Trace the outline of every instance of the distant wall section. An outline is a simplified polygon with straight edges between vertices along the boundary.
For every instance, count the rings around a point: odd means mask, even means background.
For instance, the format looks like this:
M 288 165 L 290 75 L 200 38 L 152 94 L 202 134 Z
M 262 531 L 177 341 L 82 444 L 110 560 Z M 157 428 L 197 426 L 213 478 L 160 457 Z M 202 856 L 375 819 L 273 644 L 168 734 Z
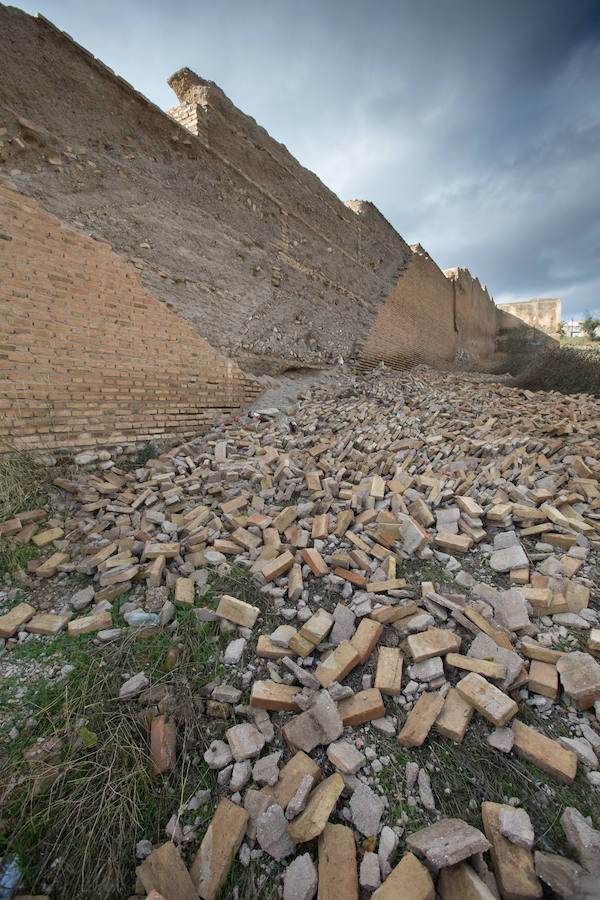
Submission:
M 545 333 L 556 340 L 560 340 L 560 332 L 562 308 L 562 300 L 558 298 L 535 298 L 527 301 L 504 304 L 499 304 L 498 308 L 507 313 L 517 317 L 526 323 Z
M 234 412 L 260 392 L 259 384 L 201 338 L 197 331 L 144 288 L 139 270 L 113 252 L 110 246 L 77 233 L 41 209 L 36 201 L 19 193 L 11 183 L 0 178 L 0 301 L 3 311 L 0 326 L 0 438 L 19 448 L 66 448 L 150 440 L 171 435 L 191 436 L 204 426 Z

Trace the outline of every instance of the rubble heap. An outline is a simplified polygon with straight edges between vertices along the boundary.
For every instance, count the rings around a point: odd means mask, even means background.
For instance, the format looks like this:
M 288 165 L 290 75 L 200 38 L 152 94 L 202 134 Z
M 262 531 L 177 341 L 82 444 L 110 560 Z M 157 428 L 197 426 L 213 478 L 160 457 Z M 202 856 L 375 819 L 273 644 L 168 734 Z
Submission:
M 99 642 L 118 640 L 123 630 L 113 625 L 111 604 L 125 593 L 124 618 L 130 628 L 176 628 L 176 608 L 189 609 L 199 622 L 219 619 L 233 634 L 223 656 L 232 673 L 231 683 L 217 679 L 205 687 L 204 713 L 237 720 L 206 748 L 204 760 L 217 774 L 224 794 L 187 870 L 176 847 L 187 839 L 172 829 L 172 840 L 146 854 L 138 870 L 140 884 L 153 898 L 216 898 L 236 854 L 245 865 L 257 851 L 288 862 L 283 898 L 358 897 L 359 886 L 376 898 L 541 897 L 544 884 L 561 897 L 593 897 L 600 835 L 576 809 L 567 809 L 560 820 L 577 861 L 534 849 L 536 838 L 526 810 L 481 800 L 482 831 L 458 819 L 439 819 L 427 769 L 407 764 L 406 789 L 437 821 L 404 837 L 402 824 L 384 825 L 390 802 L 369 776 L 387 765 L 364 742 L 359 728 L 365 724 L 409 749 L 446 738 L 460 744 L 475 717 L 490 722 L 489 743 L 501 754 L 516 753 L 552 778 L 568 784 L 585 773 L 591 791 L 600 788 L 597 753 L 600 742 L 600 630 L 587 569 L 600 545 L 600 403 L 586 396 L 534 395 L 474 376 L 461 377 L 419 368 L 398 376 L 379 371 L 359 380 L 341 376 L 334 389 L 305 390 L 292 414 L 300 429 L 291 434 L 277 418 L 239 421 L 171 451 L 130 474 L 107 460 L 99 472 L 56 482 L 74 501 L 66 521 L 46 520 L 44 511 L 29 512 L 1 525 L 0 532 L 54 551 L 30 566 L 39 579 L 76 571 L 94 579 L 62 610 L 41 613 L 24 601 L 0 618 L 0 634 L 10 647 L 22 632 L 94 634 Z M 244 568 L 265 600 L 258 606 L 224 593 L 215 609 L 202 603 L 211 570 L 225 573 L 234 565 Z M 155 774 L 172 769 L 177 755 L 177 723 L 163 712 L 151 721 L 151 757 Z M 547 717 L 560 702 L 581 736 L 554 738 L 525 723 L 528 707 Z M 138 696 L 149 687 L 142 672 L 122 684 L 122 698 Z M 443 586 L 422 575 L 434 562 L 444 574 Z M 304 846 L 318 838 L 318 861 Z M 249 705 L 239 705 L 243 690 L 249 690 Z M 416 572 L 418 588 L 405 576 Z M 274 615 L 280 624 L 263 628 Z

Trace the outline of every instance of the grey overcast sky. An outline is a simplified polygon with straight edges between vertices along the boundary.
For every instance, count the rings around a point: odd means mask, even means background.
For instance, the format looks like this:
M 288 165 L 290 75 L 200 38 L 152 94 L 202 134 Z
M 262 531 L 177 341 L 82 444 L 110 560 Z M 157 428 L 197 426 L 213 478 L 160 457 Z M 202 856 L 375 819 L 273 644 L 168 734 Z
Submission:
M 541 297 L 563 297 L 563 319 L 578 318 L 587 310 L 600 312 L 600 0 L 331 0 L 93 0 L 34 0 L 15 4 L 30 13 L 40 11 L 165 110 L 177 102 L 165 80 L 182 65 L 219 84 L 236 105 L 256 120 L 343 199 L 371 200 L 409 243 L 420 241 L 441 267 L 465 266 L 487 286 L 497 303 Z

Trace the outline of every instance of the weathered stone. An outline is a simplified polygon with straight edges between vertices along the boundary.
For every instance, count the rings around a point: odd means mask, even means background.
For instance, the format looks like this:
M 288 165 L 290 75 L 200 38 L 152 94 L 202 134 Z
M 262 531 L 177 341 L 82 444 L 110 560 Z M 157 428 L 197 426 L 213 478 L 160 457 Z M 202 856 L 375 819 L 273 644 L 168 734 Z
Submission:
M 578 859 L 581 864 L 586 870 L 595 875 L 600 875 L 600 832 L 592 827 L 578 810 L 572 807 L 567 807 L 561 816 L 560 823 L 565 833 L 568 846 Z
M 381 885 L 381 877 L 378 856 L 373 852 L 366 852 L 363 856 L 360 866 L 359 875 L 360 886 L 366 890 L 371 891 L 375 890 Z
M 433 796 L 429 774 L 423 767 L 419 770 L 417 782 L 420 800 L 422 805 L 429 811 L 435 811 L 435 800 Z
M 399 839 L 395 832 L 387 825 L 382 828 L 379 841 L 378 854 L 378 858 L 382 880 L 387 878 L 392 869 L 392 861 L 396 852 L 399 843 Z
M 583 868 L 573 861 L 557 854 L 535 851 L 534 856 L 536 875 L 560 897 L 569 900 L 580 896 L 580 884 L 586 873 Z
M 304 810 L 308 797 L 314 786 L 314 776 L 306 774 L 301 780 L 296 792 L 288 804 L 285 811 L 286 817 L 290 822 L 292 820 Z
M 587 708 L 600 698 L 600 664 L 587 653 L 577 651 L 566 654 L 557 661 L 556 666 L 564 689 L 571 697 L 577 701 L 582 708 Z
M 237 792 L 242 790 L 249 780 L 251 768 L 248 759 L 240 762 L 236 762 L 233 766 L 228 787 L 231 792 Z
M 287 832 L 288 824 L 281 806 L 273 804 L 258 817 L 256 828 L 256 837 L 261 848 L 273 858 L 279 861 L 294 853 L 294 844 Z
M 85 608 L 91 604 L 95 595 L 94 587 L 90 585 L 73 594 L 69 602 L 69 604 L 74 610 L 79 611 Z
M 119 691 L 119 697 L 122 699 L 127 699 L 139 694 L 148 687 L 149 683 L 147 676 L 143 673 L 139 673 L 127 680 L 121 687 Z
M 283 896 L 283 900 L 312 900 L 317 890 L 318 878 L 316 869 L 309 854 L 307 853 L 295 858 L 286 869 L 284 877 Z
M 592 748 L 590 747 L 588 742 L 580 738 L 568 738 L 560 735 L 557 740 L 561 747 L 571 751 L 575 754 L 580 762 L 589 768 L 594 770 L 598 768 L 598 759 Z
M 507 806 L 501 806 L 498 815 L 498 826 L 500 831 L 509 841 L 517 846 L 531 850 L 534 843 L 535 837 L 531 821 L 526 811 L 521 808 L 515 808 Z
M 284 737 L 290 749 L 301 751 L 309 753 L 316 747 L 321 744 L 326 742 L 324 734 L 316 721 L 308 710 L 295 717 L 283 726 L 282 731 Z
M 496 550 L 490 557 L 490 566 L 494 571 L 502 573 L 507 572 L 513 569 L 520 569 L 528 566 L 529 562 L 525 552 L 520 544 L 516 543 L 503 549 Z
M 346 774 L 355 774 L 366 764 L 366 757 L 353 744 L 348 741 L 343 740 L 329 744 L 327 751 L 327 755 L 331 763 L 340 771 Z
M 469 656 L 477 659 L 490 660 L 506 667 L 506 676 L 501 682 L 499 686 L 504 689 L 510 686 L 519 676 L 523 669 L 523 661 L 521 657 L 510 649 L 500 646 L 490 637 L 486 634 L 479 634 L 472 642 L 467 654 Z
M 493 747 L 504 753 L 509 753 L 512 749 L 514 742 L 514 733 L 510 727 L 498 727 L 488 735 L 487 742 Z
M 441 657 L 437 656 L 422 661 L 414 663 L 409 667 L 408 672 L 410 678 L 426 683 L 437 680 L 444 675 L 444 666 Z
M 455 819 L 442 819 L 432 825 L 406 836 L 406 845 L 413 852 L 426 858 L 431 865 L 438 868 L 454 865 L 475 854 L 487 851 L 490 847 L 490 843 L 481 831 L 461 820 Z
M 254 765 L 252 772 L 253 778 L 256 783 L 260 785 L 269 785 L 273 786 L 279 780 L 279 760 L 283 751 L 278 751 L 259 759 Z
M 265 739 L 261 732 L 253 725 L 248 723 L 244 723 L 232 727 L 225 732 L 225 737 L 230 747 L 233 758 L 237 761 L 242 761 L 259 755 L 265 743 Z
M 235 665 L 239 663 L 245 649 L 247 641 L 243 638 L 239 638 L 230 642 L 225 649 L 223 656 L 223 660 L 226 665 Z
M 353 794 L 350 801 L 350 807 L 353 822 L 358 831 L 367 837 L 378 833 L 380 825 L 381 817 L 385 808 L 383 800 L 367 785 L 361 782 L 356 789 Z
M 530 625 L 526 602 L 522 592 L 517 589 L 511 589 L 499 592 L 491 601 L 494 609 L 494 617 L 498 623 L 511 631 L 516 631 Z
M 283 624 L 277 627 L 275 630 L 270 636 L 272 643 L 285 649 L 288 648 L 290 639 L 295 635 L 297 630 L 292 626 Z
M 224 768 L 232 762 L 233 758 L 230 748 L 226 743 L 220 740 L 214 740 L 204 754 L 204 759 L 211 770 L 220 770 Z

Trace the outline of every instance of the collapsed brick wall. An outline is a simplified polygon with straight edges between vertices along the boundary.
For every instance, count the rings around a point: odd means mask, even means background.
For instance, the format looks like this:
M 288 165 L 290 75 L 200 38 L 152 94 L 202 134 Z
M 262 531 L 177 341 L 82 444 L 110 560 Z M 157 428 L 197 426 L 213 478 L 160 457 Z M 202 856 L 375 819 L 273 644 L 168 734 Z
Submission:
M 77 233 L 43 211 L 35 201 L 19 192 L 10 182 L 0 178 L 0 299 L 4 311 L 0 325 L 0 436 L 8 445 L 23 448 L 79 447 L 154 439 L 170 435 L 187 436 L 237 409 L 261 391 L 258 383 L 208 344 L 195 330 L 145 289 L 138 269 L 114 253 L 109 245 Z

